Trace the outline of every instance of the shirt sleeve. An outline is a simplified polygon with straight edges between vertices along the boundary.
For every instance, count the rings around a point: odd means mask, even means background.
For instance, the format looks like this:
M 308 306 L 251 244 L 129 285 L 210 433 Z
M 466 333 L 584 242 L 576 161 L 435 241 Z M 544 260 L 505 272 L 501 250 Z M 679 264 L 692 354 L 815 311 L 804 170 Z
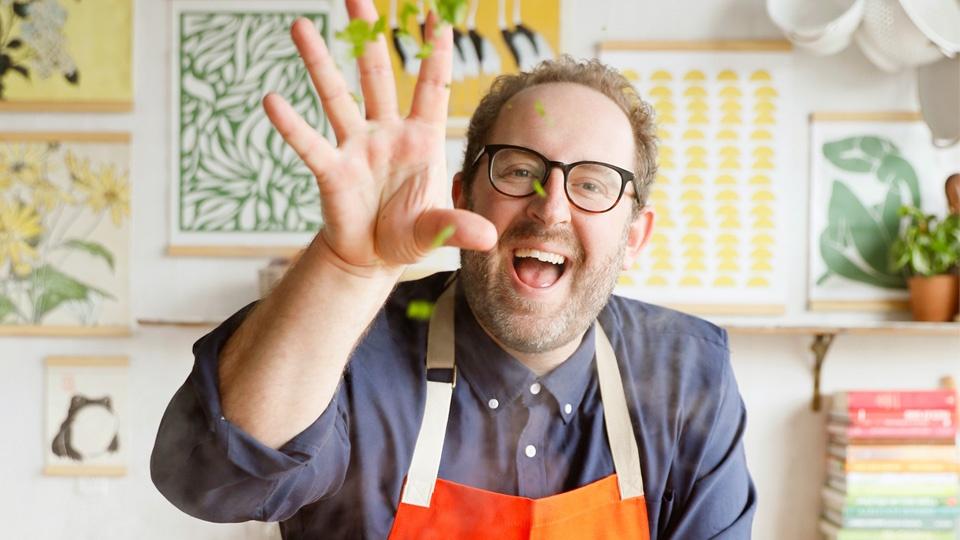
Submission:
M 706 386 L 700 396 L 709 396 L 690 406 L 696 417 L 689 419 L 686 431 L 689 441 L 680 441 L 688 447 L 680 451 L 688 466 L 693 467 L 692 486 L 682 490 L 684 497 L 677 495 L 664 538 L 692 540 L 721 539 L 728 540 L 751 539 L 752 522 L 756 509 L 756 490 L 748 471 L 743 444 L 743 436 L 746 424 L 746 410 L 730 365 L 728 349 L 724 348 L 724 359 L 720 364 L 718 376 L 713 382 L 713 392 Z M 696 434 L 705 433 L 705 438 Z
M 218 522 L 237 522 L 250 520 L 277 521 L 289 518 L 303 506 L 336 492 L 342 484 L 346 473 L 350 449 L 343 404 L 344 398 L 342 381 L 328 407 L 315 422 L 279 449 L 269 448 L 223 417 L 218 388 L 218 366 L 220 349 L 256 304 L 250 304 L 194 344 L 195 363 L 191 373 L 173 397 L 162 418 L 151 457 L 151 474 L 153 482 L 165 497 L 182 511 L 204 520 Z

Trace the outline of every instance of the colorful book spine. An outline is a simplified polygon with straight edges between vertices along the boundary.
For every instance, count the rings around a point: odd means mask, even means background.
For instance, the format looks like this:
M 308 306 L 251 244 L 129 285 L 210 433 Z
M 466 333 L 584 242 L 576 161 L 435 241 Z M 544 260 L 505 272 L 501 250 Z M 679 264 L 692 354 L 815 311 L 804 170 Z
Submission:
M 935 512 L 944 507 L 950 511 L 958 510 L 958 500 L 957 496 L 938 497 L 916 496 L 851 496 L 830 487 L 824 487 L 821 492 L 825 506 L 842 507 L 855 507 L 864 512 L 872 511 L 881 512 L 890 511 L 894 509 L 902 509 L 906 511 L 930 511 Z
M 952 531 L 957 527 L 957 518 L 884 518 L 862 517 L 848 517 L 833 511 L 828 511 L 824 514 L 831 522 L 848 529 L 895 529 L 918 530 L 945 530 Z
M 960 461 L 960 450 L 955 444 L 927 445 L 892 445 L 888 444 L 882 445 L 861 445 L 857 444 L 849 445 L 834 444 L 828 447 L 828 454 L 852 461 L 919 461 L 956 462 Z
M 820 522 L 821 530 L 829 540 L 957 540 L 955 531 L 896 530 L 854 529 L 841 528 L 822 518 Z
M 957 434 L 957 430 L 955 426 L 926 425 L 922 426 L 868 426 L 827 424 L 827 433 L 844 437 L 849 440 L 864 439 L 878 439 L 887 438 L 896 440 L 903 439 L 941 439 L 945 441 L 953 440 Z
M 863 426 L 885 426 L 889 427 L 902 426 L 957 426 L 956 410 L 950 409 L 904 409 L 898 410 L 876 409 L 864 409 L 851 409 L 846 412 L 835 412 L 830 414 L 830 422 Z
M 957 398 L 955 390 L 939 390 L 911 391 L 855 391 L 841 392 L 835 397 L 834 408 L 839 409 L 856 409 L 860 408 L 877 409 L 955 409 L 957 405 Z

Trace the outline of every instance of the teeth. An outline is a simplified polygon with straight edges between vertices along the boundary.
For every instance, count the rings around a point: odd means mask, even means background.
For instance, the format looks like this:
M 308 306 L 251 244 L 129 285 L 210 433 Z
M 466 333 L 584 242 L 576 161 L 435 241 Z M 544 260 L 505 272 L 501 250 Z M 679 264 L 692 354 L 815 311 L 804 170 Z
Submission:
M 541 251 L 535 249 L 521 248 L 514 251 L 515 257 L 526 257 L 535 258 L 541 261 L 559 265 L 564 264 L 565 258 L 561 255 L 553 253 Z

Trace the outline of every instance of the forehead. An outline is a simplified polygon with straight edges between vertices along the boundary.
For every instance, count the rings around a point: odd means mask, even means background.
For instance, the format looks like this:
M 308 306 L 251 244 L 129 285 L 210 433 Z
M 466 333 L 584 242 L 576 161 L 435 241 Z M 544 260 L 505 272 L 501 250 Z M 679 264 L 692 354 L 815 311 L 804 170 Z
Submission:
M 547 83 L 525 89 L 513 96 L 502 108 L 486 142 L 493 144 L 514 144 L 535 149 L 550 159 L 567 162 L 586 160 L 603 161 L 629 169 L 634 167 L 634 145 L 632 129 L 626 114 L 614 101 L 598 91 L 576 83 Z

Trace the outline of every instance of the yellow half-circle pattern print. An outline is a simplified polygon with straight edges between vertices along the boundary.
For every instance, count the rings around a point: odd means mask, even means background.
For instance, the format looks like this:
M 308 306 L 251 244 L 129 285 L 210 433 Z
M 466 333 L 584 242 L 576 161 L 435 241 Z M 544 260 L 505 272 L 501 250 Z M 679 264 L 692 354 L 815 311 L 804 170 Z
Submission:
M 676 109 L 676 105 L 670 101 L 662 100 L 654 103 L 654 108 L 657 114 L 673 113 Z
M 769 177 L 764 175 L 754 175 L 749 179 L 749 184 L 754 185 L 770 185 L 771 181 Z
M 688 101 L 686 108 L 689 112 L 706 112 L 709 108 L 705 100 L 701 99 L 692 99 Z
M 716 287 L 724 287 L 722 288 L 734 287 L 736 284 L 734 278 L 730 276 L 718 276 L 714 281 L 713 285 Z
M 699 247 L 695 246 L 691 246 L 683 252 L 683 257 L 688 259 L 692 259 L 703 260 L 705 257 L 705 253 L 703 249 Z
M 665 158 L 661 157 L 659 160 L 659 168 L 665 170 L 671 170 L 676 168 L 676 164 L 673 160 L 669 158 Z
M 687 227 L 691 229 L 696 229 L 707 228 L 708 225 L 706 220 L 702 217 L 691 217 L 687 223 Z
M 707 161 L 702 159 L 694 158 L 687 161 L 687 168 L 692 170 L 695 169 L 707 169 L 708 167 Z
M 765 158 L 761 158 L 754 161 L 752 168 L 756 170 L 770 170 L 774 169 L 775 165 L 771 160 Z
M 762 129 L 757 129 L 752 132 L 750 138 L 753 140 L 772 140 L 772 135 L 769 131 Z
M 770 125 L 775 124 L 775 119 L 773 115 L 769 113 L 758 113 L 754 118 L 754 124 L 759 125 Z
M 718 152 L 721 156 L 726 157 L 738 157 L 741 155 L 741 151 L 738 147 L 734 146 L 722 146 Z
M 658 127 L 657 132 L 657 138 L 662 141 L 668 140 L 672 138 L 671 132 L 661 127 Z
M 703 238 L 701 235 L 694 233 L 686 233 L 681 239 L 681 244 L 686 245 L 702 245 L 704 242 Z
M 750 269 L 754 271 L 770 271 L 773 269 L 771 264 L 765 261 L 758 261 L 750 265 Z
M 690 261 L 684 265 L 684 270 L 690 272 L 701 272 L 706 270 L 706 266 L 703 262 L 699 261 Z
M 701 157 L 706 156 L 708 152 L 705 147 L 697 145 L 693 145 L 684 150 L 684 155 L 688 157 Z
M 684 76 L 684 81 L 706 81 L 706 76 L 702 71 L 698 70 L 692 70 L 687 72 Z
M 652 287 L 664 287 L 668 285 L 666 278 L 662 276 L 651 276 L 646 280 L 646 285 Z
M 764 288 L 769 286 L 769 282 L 765 278 L 757 276 L 759 277 L 753 277 L 748 281 L 747 286 L 751 288 Z
M 700 278 L 696 276 L 684 276 L 679 283 L 681 287 L 698 287 L 702 285 Z
M 725 261 L 718 264 L 718 270 L 726 272 L 734 272 L 739 271 L 739 266 L 736 262 L 730 261 Z
M 684 185 L 702 185 L 703 181 L 701 177 L 695 174 L 691 174 L 684 177 L 681 182 Z
M 695 112 L 690 114 L 687 119 L 688 124 L 705 124 L 709 123 L 709 118 L 707 114 Z
M 664 124 L 674 124 L 677 122 L 675 116 L 670 113 L 665 113 L 663 114 L 659 114 L 656 119 L 659 123 Z
M 731 229 L 731 228 L 735 229 L 741 227 L 741 222 L 736 217 L 731 217 L 721 220 L 720 224 L 719 224 L 721 228 L 727 229 Z
M 742 120 L 740 115 L 736 113 L 727 113 L 721 116 L 721 124 L 730 125 L 737 125 L 742 124 Z
M 717 236 L 717 243 L 722 245 L 731 244 L 738 244 L 738 239 L 736 235 L 729 233 L 722 233 Z
M 774 194 L 770 191 L 766 190 L 759 190 L 751 196 L 751 200 L 755 202 L 767 202 L 775 200 Z
M 669 146 L 665 146 L 659 149 L 659 156 L 662 157 L 673 158 L 675 151 L 673 147 Z
M 763 100 L 759 100 L 754 104 L 753 108 L 755 112 L 772 113 L 776 111 L 776 105 L 771 101 Z
M 758 146 L 753 150 L 751 154 L 755 157 L 760 158 L 772 158 L 774 155 L 774 151 L 772 148 L 765 146 Z
M 669 81 L 673 80 L 673 78 L 669 71 L 665 70 L 656 70 L 651 74 L 650 79 L 654 81 Z
M 618 275 L 617 281 L 617 285 L 622 286 L 634 286 L 635 283 L 631 276 L 624 273 Z
M 651 244 L 667 244 L 670 242 L 666 234 L 660 233 L 654 233 L 651 239 Z
M 716 214 L 727 217 L 739 215 L 739 211 L 737 207 L 733 205 L 728 204 L 724 204 L 717 207 Z
M 741 166 L 739 160 L 732 158 L 728 158 L 723 160 L 718 164 L 721 169 L 739 169 Z
M 640 80 L 640 76 L 635 70 L 630 68 L 627 68 L 621 71 L 622 74 L 627 80 L 632 82 L 636 82 Z
M 757 218 L 754 223 L 754 229 L 771 229 L 775 227 L 773 221 L 768 218 Z
M 759 205 L 755 207 L 750 211 L 750 215 L 757 217 L 764 217 L 769 218 L 773 216 L 774 212 L 770 207 L 763 205 Z
M 658 98 L 670 98 L 673 93 L 669 87 L 663 86 L 654 86 L 650 89 L 649 94 L 651 97 Z
M 657 224 L 659 227 L 668 229 L 676 227 L 676 222 L 667 215 L 663 214 L 658 211 Z
M 730 69 L 725 69 L 718 72 L 717 79 L 721 81 L 736 81 L 738 78 L 737 73 Z
M 697 129 L 688 129 L 682 134 L 682 139 L 687 140 L 701 140 L 705 139 L 704 134 L 701 130 Z
M 743 107 L 736 101 L 724 101 L 719 107 L 721 111 L 726 112 L 740 113 Z
M 669 258 L 671 251 L 667 246 L 663 245 L 659 245 L 651 248 L 649 253 L 651 257 L 656 258 Z
M 654 188 L 656 189 L 651 190 L 649 197 L 651 201 L 659 202 L 661 201 L 665 201 L 669 199 L 668 193 L 664 190 Z
M 772 236 L 765 234 L 757 234 L 751 239 L 751 243 L 758 246 L 765 245 L 769 246 L 774 244 L 774 239 Z
M 731 129 L 721 129 L 717 134 L 717 138 L 720 140 L 735 140 L 739 138 L 737 132 Z
M 665 260 L 663 261 L 657 261 L 652 264 L 652 269 L 656 271 L 672 271 L 673 267 L 671 263 Z
M 736 178 L 730 175 L 723 174 L 718 176 L 715 182 L 718 185 L 735 185 L 737 182 Z
M 760 98 L 771 98 L 778 97 L 778 92 L 773 87 L 767 86 L 762 86 L 757 88 L 754 92 L 755 97 Z
M 753 72 L 750 76 L 750 81 L 770 81 L 771 77 L 770 73 L 766 70 L 758 70 Z
M 681 195 L 680 200 L 683 201 L 702 201 L 704 198 L 701 192 L 696 190 L 687 190 Z
M 734 86 L 724 86 L 719 92 L 719 96 L 726 98 L 738 98 L 742 96 L 740 89 Z
M 717 250 L 717 255 L 720 259 L 725 260 L 735 260 L 738 255 L 738 251 L 735 247 L 727 245 Z
M 694 204 L 686 204 L 681 210 L 681 214 L 687 216 L 702 216 L 706 213 L 701 206 Z
M 663 174 L 657 174 L 656 176 L 655 183 L 658 184 L 665 185 L 670 183 L 669 177 Z
M 707 91 L 703 87 L 699 86 L 689 86 L 683 93 L 683 97 L 692 97 L 705 98 L 707 95 Z
M 725 201 L 730 202 L 739 200 L 739 196 L 737 192 L 733 190 L 722 190 L 717 193 L 715 199 L 718 201 Z

